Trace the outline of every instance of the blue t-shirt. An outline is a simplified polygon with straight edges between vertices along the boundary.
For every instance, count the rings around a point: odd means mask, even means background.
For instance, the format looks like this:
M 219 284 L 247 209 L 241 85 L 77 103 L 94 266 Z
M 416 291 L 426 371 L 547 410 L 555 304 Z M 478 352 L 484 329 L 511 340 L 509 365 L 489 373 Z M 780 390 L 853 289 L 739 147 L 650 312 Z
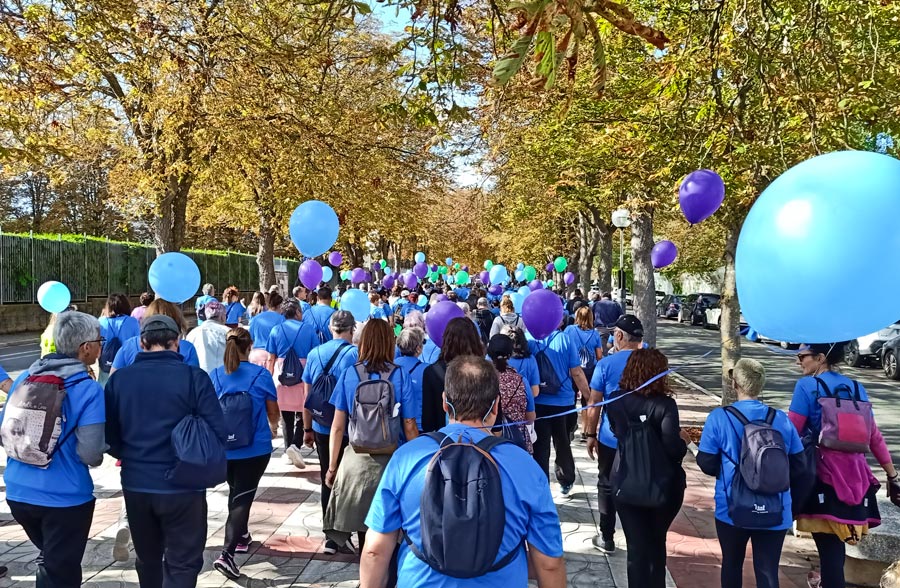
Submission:
M 806 430 L 818 432 L 821 428 L 821 408 L 817 401 L 818 397 L 825 396 L 825 391 L 816 381 L 813 376 L 806 376 L 799 379 L 796 384 L 790 406 L 788 411 L 807 417 Z M 855 392 L 854 381 L 844 375 L 829 371 L 823 373 L 818 376 L 828 387 L 832 394 L 836 393 L 837 387 L 843 384 L 848 387 L 851 393 Z M 865 387 L 860 383 L 859 390 L 861 400 L 868 401 L 868 396 Z M 841 391 L 840 397 L 849 399 L 849 395 Z
M 425 309 L 417 304 L 412 303 L 407 301 L 403 306 L 400 313 L 402 317 L 406 317 L 410 312 L 414 311 L 425 312 Z
M 398 588 L 434 588 L 524 586 L 528 585 L 528 566 L 525 549 L 520 545 L 524 537 L 533 548 L 550 557 L 562 557 L 563 549 L 559 517 L 544 473 L 528 453 L 513 444 L 502 444 L 491 452 L 500 470 L 506 515 L 506 522 L 498 559 L 517 549 L 519 553 L 508 566 L 480 577 L 462 580 L 440 574 L 414 555 L 405 541 L 400 544 L 398 564 Z M 383 474 L 365 522 L 368 528 L 381 533 L 391 533 L 402 529 L 406 531 L 415 545 L 421 546 L 420 505 L 427 468 L 437 449 L 437 443 L 429 437 L 420 437 L 402 446 L 394 453 Z M 477 441 L 486 436 L 485 432 L 454 423 L 442 428 L 441 432 L 455 438 L 465 431 L 465 436 Z
M 140 323 L 134 318 L 130 316 L 119 316 L 117 317 L 102 317 L 98 319 L 100 324 L 100 336 L 108 342 L 114 337 L 118 337 L 120 344 L 124 344 L 126 340 L 140 336 Z
M 118 370 L 133 364 L 138 353 L 142 352 L 140 345 L 140 337 L 134 337 L 124 342 L 114 358 L 112 368 Z M 194 345 L 187 340 L 181 339 L 179 342 L 179 353 L 186 364 L 199 367 L 199 360 Z
M 240 300 L 228 304 L 226 308 L 226 318 L 225 323 L 230 325 L 233 324 L 239 324 L 246 312 L 246 309 Z
M 469 298 L 470 294 L 470 289 L 463 287 L 459 287 L 454 290 L 457 294 L 459 302 L 467 302 Z
M 432 339 L 426 336 L 423 346 L 423 350 L 419 357 L 419 359 L 425 363 L 430 364 L 437 363 L 441 350 Z
M 400 412 L 403 419 L 416 419 L 415 409 L 416 405 L 412 390 L 412 381 L 405 369 L 399 368 L 393 370 L 390 380 L 394 387 L 395 399 L 401 403 Z M 355 401 L 355 393 L 360 379 L 354 366 L 346 370 L 338 381 L 337 385 L 332 395 L 331 402 L 336 408 L 350 415 Z M 368 374 L 370 380 L 379 378 L 379 374 Z
M 249 322 L 249 332 L 253 341 L 253 349 L 266 349 L 269 336 L 275 326 L 284 322 L 284 316 L 277 312 L 268 310 L 253 317 Z
M 597 331 L 593 329 L 583 329 L 576 325 L 571 325 L 566 328 L 564 332 L 578 353 L 581 348 L 585 348 L 592 357 L 596 358 L 596 351 L 601 349 L 600 337 Z
M 93 482 L 87 465 L 83 464 L 77 454 L 77 440 L 72 427 L 106 423 L 104 389 L 84 371 L 65 379 L 67 391 L 63 404 L 63 420 L 61 430 L 62 443 L 58 447 L 48 467 L 44 469 L 8 458 L 4 476 L 6 487 L 6 499 L 46 507 L 69 507 L 83 504 L 93 499 Z M 14 395 L 18 386 L 28 375 L 27 369 L 15 381 L 9 393 L 10 398 Z M 0 420 L 5 417 L 5 407 Z
M 532 355 L 527 357 L 519 358 L 512 357 L 507 361 L 508 365 L 516 370 L 524 380 L 529 393 L 533 397 L 532 386 L 540 386 L 540 378 L 536 360 Z
M 422 418 L 422 386 L 424 370 L 429 364 L 416 357 L 402 355 L 394 359 L 394 363 L 409 374 L 411 381 L 412 397 L 415 409 L 417 427 L 421 432 L 422 428 L 421 420 Z
M 571 368 L 580 367 L 580 362 L 576 348 L 564 334 L 557 331 L 540 341 L 534 340 L 528 333 L 528 345 L 532 356 L 536 356 L 539 351 L 547 349 L 547 355 L 561 383 L 560 391 L 556 395 L 539 394 L 535 401 L 537 405 L 558 406 L 575 406 L 575 393 L 569 371 Z
M 283 359 L 287 354 L 292 346 L 298 357 L 302 359 L 307 358 L 310 351 L 320 343 L 314 329 L 311 325 L 292 319 L 272 328 L 266 346 L 266 351 Z
M 387 309 L 390 308 L 386 305 L 378 305 L 372 304 L 371 307 L 370 314 L 371 318 L 380 319 L 388 319 L 390 315 Z
M 216 368 L 210 375 L 217 397 L 221 399 L 224 394 L 230 392 L 247 392 L 251 396 L 253 405 L 253 418 L 256 425 L 256 431 L 252 442 L 248 446 L 226 452 L 227 459 L 234 460 L 255 457 L 271 453 L 273 449 L 272 442 L 272 437 L 267 418 L 266 401 L 277 401 L 276 391 L 272 377 L 266 369 L 260 366 L 243 361 L 235 372 L 226 375 L 224 366 Z
M 196 299 L 195 304 L 195 310 L 198 314 L 198 326 L 204 322 L 204 321 L 199 318 L 199 311 L 201 307 L 213 301 L 217 301 L 216 297 L 209 295 L 202 295 Z
M 609 399 L 611 394 L 619 389 L 619 382 L 632 350 L 625 349 L 607 356 L 598 362 L 590 383 L 590 388 L 603 394 L 604 400 Z M 598 440 L 607 447 L 617 448 L 618 444 L 617 440 L 611 429 L 606 409 L 601 412 L 601 420 Z
M 332 339 L 332 335 L 329 328 L 329 323 L 331 316 L 335 311 L 333 307 L 320 304 L 316 304 L 303 314 L 303 322 L 312 326 L 317 336 L 316 344 L 319 344 L 318 339 L 319 333 L 323 337 L 324 341 L 328 341 Z
M 716 478 L 715 497 L 716 507 L 715 518 L 732 526 L 734 524 L 728 514 L 728 501 L 725 490 L 730 493 L 735 467 L 732 461 L 739 462 L 743 428 L 737 418 L 729 414 L 722 408 L 716 408 L 709 415 L 704 426 L 698 449 L 704 453 L 717 454 L 726 453 L 732 459 L 722 456 L 720 475 Z M 783 411 L 777 411 L 773 426 L 783 437 L 788 454 L 792 455 L 802 451 L 803 447 L 796 429 Z M 765 419 L 769 407 L 757 400 L 741 400 L 733 404 L 749 421 Z M 771 529 L 778 530 L 789 529 L 792 525 L 791 496 L 789 490 L 781 493 L 783 512 L 782 524 Z
M 342 349 L 341 353 L 336 359 L 332 367 L 331 372 L 339 383 L 343 373 L 358 361 L 358 348 L 342 339 L 333 339 L 325 343 L 317 346 L 309 354 L 305 368 L 302 375 L 302 380 L 310 386 L 323 371 L 325 366 L 338 348 Z M 313 420 L 312 427 L 315 432 L 325 435 L 330 434 L 330 427 L 326 427 Z
M 0 383 L 10 378 L 9 374 L 4 370 L 2 366 L 0 366 Z

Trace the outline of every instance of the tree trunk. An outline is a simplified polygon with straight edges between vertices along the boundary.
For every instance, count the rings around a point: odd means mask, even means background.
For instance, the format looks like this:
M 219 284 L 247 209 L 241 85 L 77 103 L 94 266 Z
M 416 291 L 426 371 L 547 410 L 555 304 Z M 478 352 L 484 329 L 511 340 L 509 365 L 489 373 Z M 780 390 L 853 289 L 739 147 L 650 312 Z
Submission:
M 722 405 L 726 406 L 735 402 L 737 398 L 730 381 L 729 372 L 741 356 L 740 315 L 740 307 L 736 289 L 735 266 L 735 256 L 740 227 L 729 227 L 726 234 L 724 258 L 725 264 L 725 269 L 721 302 L 721 324 L 720 328 L 722 371 Z
M 579 211 L 578 218 L 579 252 L 577 268 L 579 286 L 585 294 L 591 290 L 593 262 L 601 239 L 601 233 L 597 222 L 599 215 L 596 210 L 592 209 L 586 212 Z
M 166 184 L 165 193 L 160 203 L 154 228 L 154 240 L 158 254 L 174 251 L 180 251 L 183 244 L 185 232 L 186 212 L 188 197 L 193 181 L 190 173 L 182 176 L 171 178 Z
M 599 288 L 600 292 L 611 292 L 612 288 L 613 248 L 613 227 L 607 222 L 602 220 L 598 225 L 598 268 L 597 266 Z
M 633 283 L 634 287 L 633 298 L 634 312 L 643 325 L 644 335 L 644 341 L 651 346 L 656 346 L 656 313 L 654 269 L 652 264 L 650 255 L 653 245 L 653 209 L 649 209 L 634 213 L 631 227 L 632 233 Z

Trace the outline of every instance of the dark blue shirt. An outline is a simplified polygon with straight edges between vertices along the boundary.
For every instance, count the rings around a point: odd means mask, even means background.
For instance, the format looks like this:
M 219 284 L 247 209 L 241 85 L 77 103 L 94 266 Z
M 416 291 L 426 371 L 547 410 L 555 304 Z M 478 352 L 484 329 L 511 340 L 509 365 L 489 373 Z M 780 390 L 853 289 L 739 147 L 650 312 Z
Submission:
M 624 313 L 621 306 L 617 302 L 607 299 L 602 299 L 593 305 L 594 327 L 605 327 L 610 328 L 614 326 L 616 322 Z

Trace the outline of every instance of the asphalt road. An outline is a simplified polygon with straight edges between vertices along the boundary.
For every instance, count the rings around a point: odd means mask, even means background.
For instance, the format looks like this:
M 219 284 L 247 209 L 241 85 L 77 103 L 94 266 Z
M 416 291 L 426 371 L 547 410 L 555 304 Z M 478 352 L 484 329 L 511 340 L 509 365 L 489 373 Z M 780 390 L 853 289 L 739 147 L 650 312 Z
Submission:
M 23 370 L 30 366 L 34 361 L 40 357 L 40 346 L 37 339 L 32 343 L 0 348 L 0 365 L 14 378 Z
M 711 330 L 679 324 L 675 321 L 658 319 L 658 346 L 668 357 L 672 367 L 684 365 L 678 372 L 695 383 L 717 394 L 721 395 L 720 333 L 716 330 Z M 842 367 L 842 373 L 857 380 L 866 388 L 873 403 L 877 423 L 894 455 L 900 457 L 900 384 L 885 377 L 879 367 L 856 368 Z M 741 342 L 742 356 L 762 361 L 768 376 L 763 400 L 778 408 L 786 410 L 789 406 L 795 384 L 801 375 L 796 360 L 796 351 L 786 351 L 777 346 L 760 343 L 752 343 L 743 338 Z M 705 358 L 699 357 L 711 350 L 712 354 Z

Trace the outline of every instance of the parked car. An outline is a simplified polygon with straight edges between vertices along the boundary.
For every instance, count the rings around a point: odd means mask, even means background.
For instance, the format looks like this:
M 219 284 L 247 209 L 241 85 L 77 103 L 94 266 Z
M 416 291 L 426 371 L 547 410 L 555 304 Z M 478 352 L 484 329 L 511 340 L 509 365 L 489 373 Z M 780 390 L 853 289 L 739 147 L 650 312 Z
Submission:
M 662 317 L 670 319 L 678 318 L 682 305 L 682 300 L 680 295 L 665 295 L 657 305 L 657 317 Z
M 883 358 L 882 349 L 888 341 L 900 335 L 900 320 L 874 333 L 850 341 L 845 345 L 844 360 L 848 366 L 857 367 L 879 363 L 883 366 Z
M 656 292 L 655 290 L 655 300 L 658 305 L 666 295 L 665 292 L 657 290 Z
M 679 315 L 679 322 L 686 322 L 692 325 L 706 326 L 706 309 L 718 304 L 721 297 L 719 294 L 704 293 L 688 295 L 684 300 Z
M 718 300 L 705 310 L 705 323 L 704 327 L 714 327 L 721 330 L 721 316 L 722 312 L 720 300 Z M 739 326 L 742 328 L 749 326 L 741 311 L 739 318 Z

